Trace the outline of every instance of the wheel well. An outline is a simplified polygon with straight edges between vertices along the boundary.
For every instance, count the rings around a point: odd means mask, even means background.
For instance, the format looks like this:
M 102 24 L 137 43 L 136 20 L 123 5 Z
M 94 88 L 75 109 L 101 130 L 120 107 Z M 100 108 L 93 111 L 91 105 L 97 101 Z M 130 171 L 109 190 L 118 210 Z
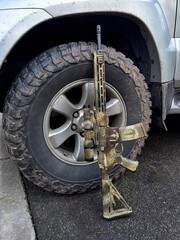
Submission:
M 152 78 L 160 79 L 160 70 L 159 63 L 152 74 L 152 66 L 158 59 L 157 51 L 151 55 L 151 50 L 154 43 L 150 34 L 144 25 L 138 20 L 126 15 L 120 15 L 122 16 L 108 14 L 104 15 L 90 14 L 92 15 L 86 15 L 66 17 L 50 20 L 40 24 L 31 30 L 22 37 L 9 54 L 1 69 L 0 76 L 0 111 L 2 111 L 4 100 L 11 85 L 16 76 L 25 66 L 30 60 L 45 50 L 54 46 L 65 43 L 82 41 L 91 42 L 96 42 L 96 37 L 95 26 L 100 23 L 102 27 L 102 40 L 103 44 L 113 47 L 117 50 L 120 51 L 133 61 L 144 75 L 147 83 L 149 84 Z

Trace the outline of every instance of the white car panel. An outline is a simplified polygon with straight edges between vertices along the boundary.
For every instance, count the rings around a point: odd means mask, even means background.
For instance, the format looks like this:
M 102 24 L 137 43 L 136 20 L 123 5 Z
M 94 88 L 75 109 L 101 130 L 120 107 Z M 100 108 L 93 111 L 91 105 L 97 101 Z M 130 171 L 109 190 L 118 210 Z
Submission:
M 177 53 L 176 65 L 175 76 L 175 87 L 180 87 L 180 38 L 176 38 Z
M 175 34 L 177 38 L 180 38 L 180 0 L 179 0 L 178 4 L 177 15 L 176 28 L 176 33 Z
M 11 1 L 7 0 L 0 1 L 0 9 L 10 8 L 15 10 L 1 10 L 0 23 L 4 17 L 7 19 L 12 17 L 11 13 L 15 15 L 13 28 L 7 24 L 6 32 L 0 27 L 0 38 L 3 44 L 0 50 L 1 51 L 0 64 L 1 65 L 10 50 L 15 44 L 22 36 L 24 34 L 37 24 L 50 18 L 50 16 L 57 17 L 75 14 L 101 12 L 112 12 L 128 14 L 137 18 L 143 22 L 151 33 L 158 51 L 160 60 L 161 70 L 161 79 L 151 79 L 155 82 L 158 81 L 165 82 L 172 81 L 174 76 L 176 56 L 176 49 L 175 40 L 171 36 L 164 13 L 159 3 L 155 0 L 110 0 L 112 1 L 104 0 L 74 0 L 76 1 L 64 0 L 59 1 L 57 0 L 50 1 L 46 0 L 41 0 L 37 1 L 33 0 L 15 0 Z M 18 8 L 32 8 L 30 9 L 25 9 L 21 10 Z M 35 10 L 36 7 L 40 10 Z M 39 9 L 46 9 L 44 11 Z M 6 35 L 6 37 L 2 36 Z
M 171 37 L 175 36 L 174 35 L 174 30 L 176 14 L 176 10 L 177 0 L 158 0 L 165 15 L 166 20 L 168 25 Z
M 0 63 L 0 68 L 8 54 L 19 39 L 28 31 L 36 25 L 46 20 L 51 18 L 51 17 L 48 13 L 43 10 L 37 9 L 14 9 L 10 10 L 6 10 L 0 11 Z

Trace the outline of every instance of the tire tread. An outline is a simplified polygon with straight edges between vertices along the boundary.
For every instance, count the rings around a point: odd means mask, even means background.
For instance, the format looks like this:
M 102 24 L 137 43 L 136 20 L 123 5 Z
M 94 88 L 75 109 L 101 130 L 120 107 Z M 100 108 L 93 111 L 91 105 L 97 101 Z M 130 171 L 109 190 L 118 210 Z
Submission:
M 40 87 L 49 80 L 50 77 L 56 72 L 72 64 L 76 64 L 80 62 L 89 61 L 93 61 L 93 53 L 97 47 L 95 43 L 91 43 L 82 42 L 76 43 L 72 42 L 72 43 L 61 45 L 48 50 L 37 57 L 29 63 L 16 79 L 6 99 L 6 103 L 4 108 L 3 121 L 5 140 L 10 154 L 14 162 L 26 178 L 48 191 L 52 191 L 63 194 L 82 193 L 90 189 L 93 189 L 99 186 L 99 182 L 94 182 L 91 184 L 84 185 L 76 184 L 70 186 L 66 186 L 58 180 L 55 181 L 47 176 L 35 163 L 26 146 L 27 145 L 25 133 L 25 126 L 28 116 L 28 111 L 29 107 Z M 141 106 L 142 110 L 142 121 L 147 132 L 149 131 L 149 125 L 151 121 L 151 113 L 150 106 L 151 108 L 150 95 L 147 85 L 144 80 L 144 77 L 130 59 L 126 58 L 122 53 L 118 52 L 113 48 L 102 45 L 102 48 L 105 52 L 105 60 L 108 64 L 112 64 L 121 68 L 124 72 L 130 76 L 134 83 L 137 92 L 142 102 Z M 130 154 L 130 159 L 135 159 L 136 155 L 141 153 L 141 150 L 144 145 L 145 139 L 139 139 Z M 120 168 L 112 178 L 117 179 L 120 175 L 124 173 L 124 169 Z

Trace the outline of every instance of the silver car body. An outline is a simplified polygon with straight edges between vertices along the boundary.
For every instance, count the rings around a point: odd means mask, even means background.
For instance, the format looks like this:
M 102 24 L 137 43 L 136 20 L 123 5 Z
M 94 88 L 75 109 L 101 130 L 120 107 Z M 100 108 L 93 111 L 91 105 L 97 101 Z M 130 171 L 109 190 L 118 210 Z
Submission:
M 151 82 L 160 82 L 164 84 L 175 80 L 175 86 L 180 88 L 180 70 L 178 67 L 180 63 L 180 5 L 180 0 L 173 0 L 169 1 L 165 0 L 110 0 L 112 1 L 106 0 L 54 0 L 50 1 L 46 0 L 41 0 L 37 1 L 33 0 L 15 0 L 11 1 L 7 0 L 0 1 L 0 67 L 2 66 L 10 52 L 19 40 L 30 30 L 38 24 L 52 18 L 77 14 L 107 12 L 123 14 L 127 14 L 134 17 L 143 22 L 147 29 L 151 34 L 158 53 L 160 67 L 161 71 L 160 78 L 155 78 L 151 77 Z M 150 50 L 151 54 L 153 54 L 153 50 Z M 147 46 L 148 44 L 148 38 L 147 41 Z
M 142 20 L 145 24 L 147 26 L 153 37 L 158 50 L 161 66 L 161 82 L 167 82 L 173 80 L 175 67 L 177 48 L 180 43 L 173 38 L 176 13 L 176 0 L 167 1 L 163 0 L 156 1 L 152 0 L 132 0 L 128 1 L 122 0 L 115 0 L 111 1 L 105 0 L 100 0 L 96 1 L 92 0 L 78 0 L 74 1 L 66 0 L 57 1 L 57 0 L 51 2 L 42 0 L 38 1 L 29 0 L 27 1 L 19 0 L 17 1 L 1 1 L 0 6 L 1 11 L 0 18 L 0 53 L 1 51 L 0 60 L 0 65 L 2 65 L 8 54 L 16 43 L 23 35 L 37 24 L 53 17 L 65 16 L 66 15 L 96 12 L 116 12 L 130 14 Z M 176 75 L 176 80 L 180 80 L 180 74 L 177 69 Z M 176 30 L 176 31 L 178 35 L 178 30 Z

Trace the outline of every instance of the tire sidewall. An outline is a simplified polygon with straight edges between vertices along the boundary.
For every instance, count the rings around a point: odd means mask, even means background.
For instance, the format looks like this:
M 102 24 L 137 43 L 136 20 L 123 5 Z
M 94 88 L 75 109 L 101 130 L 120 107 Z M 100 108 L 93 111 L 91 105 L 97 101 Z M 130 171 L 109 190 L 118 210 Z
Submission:
M 39 87 L 38 91 L 30 105 L 27 121 L 25 127 L 25 133 L 27 136 L 27 148 L 34 161 L 35 169 L 43 170 L 48 177 L 53 181 L 59 181 L 62 185 L 83 184 L 89 184 L 101 181 L 101 172 L 99 169 L 97 164 L 83 165 L 82 166 L 69 164 L 56 158 L 50 151 L 45 142 L 43 131 L 43 123 L 45 112 L 51 99 L 65 86 L 77 80 L 82 79 L 93 78 L 93 65 L 91 61 L 86 61 L 76 64 L 72 64 L 64 69 L 53 74 L 48 79 L 46 83 Z M 141 122 L 142 118 L 141 100 L 139 92 L 137 90 L 133 80 L 119 68 L 113 65 L 106 64 L 106 81 L 116 88 L 122 97 L 125 103 L 127 111 L 127 125 L 129 125 Z M 124 144 L 124 149 L 123 156 L 129 156 L 137 141 L 132 141 Z M 118 171 L 118 167 L 111 172 L 111 176 Z

